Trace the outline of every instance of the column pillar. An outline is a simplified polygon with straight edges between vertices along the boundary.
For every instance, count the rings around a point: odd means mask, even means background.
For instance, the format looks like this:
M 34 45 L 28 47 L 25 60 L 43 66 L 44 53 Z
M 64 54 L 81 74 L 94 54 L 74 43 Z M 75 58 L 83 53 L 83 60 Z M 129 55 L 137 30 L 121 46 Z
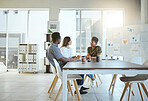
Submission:
M 141 24 L 148 24 L 148 0 L 141 0 Z

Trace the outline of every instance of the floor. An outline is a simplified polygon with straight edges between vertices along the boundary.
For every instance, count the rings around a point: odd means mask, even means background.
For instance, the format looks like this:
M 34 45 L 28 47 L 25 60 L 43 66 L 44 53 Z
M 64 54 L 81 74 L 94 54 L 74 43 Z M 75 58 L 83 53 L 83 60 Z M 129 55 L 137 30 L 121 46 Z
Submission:
M 53 74 L 49 74 L 41 73 L 33 74 L 27 73 L 19 74 L 16 72 L 6 72 L 8 73 L 4 73 L 0 74 L 0 101 L 54 101 L 54 99 L 59 88 L 60 83 L 60 79 L 58 82 L 51 98 L 49 98 L 49 94 L 47 92 L 52 80 L 53 80 L 54 75 Z M 100 75 L 101 78 L 103 82 L 101 85 L 99 82 L 99 87 L 94 86 L 88 90 L 88 94 L 84 95 L 82 95 L 82 101 L 119 101 L 124 85 L 118 78 L 117 81 L 114 91 L 114 95 L 110 95 L 108 90 L 112 77 L 112 75 Z M 135 94 L 135 96 L 131 96 L 131 101 L 141 101 L 140 95 L 136 84 L 133 84 L 133 90 Z M 77 101 L 77 96 L 75 95 L 72 97 L 70 93 L 68 93 L 68 101 Z M 90 83 L 86 79 L 85 86 L 90 87 Z M 128 90 L 125 95 L 123 101 L 127 101 L 127 98 Z M 62 92 L 58 99 L 58 101 L 62 101 Z M 144 93 L 143 91 L 143 93 L 145 101 L 148 101 L 148 99 Z M 148 82 L 145 83 L 148 89 Z M 73 89 L 73 86 L 72 87 Z

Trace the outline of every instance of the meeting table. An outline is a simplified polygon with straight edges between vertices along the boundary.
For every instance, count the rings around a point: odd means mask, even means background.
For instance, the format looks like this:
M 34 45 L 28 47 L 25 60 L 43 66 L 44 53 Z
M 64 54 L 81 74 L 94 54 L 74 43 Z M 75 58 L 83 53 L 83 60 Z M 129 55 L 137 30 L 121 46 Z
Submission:
M 98 62 L 87 62 L 83 63 L 80 61 L 68 62 L 63 68 L 63 101 L 67 101 L 67 75 L 72 74 L 120 74 L 131 75 L 144 74 L 148 74 L 148 66 L 141 65 L 128 62 L 126 62 L 118 60 L 102 60 Z

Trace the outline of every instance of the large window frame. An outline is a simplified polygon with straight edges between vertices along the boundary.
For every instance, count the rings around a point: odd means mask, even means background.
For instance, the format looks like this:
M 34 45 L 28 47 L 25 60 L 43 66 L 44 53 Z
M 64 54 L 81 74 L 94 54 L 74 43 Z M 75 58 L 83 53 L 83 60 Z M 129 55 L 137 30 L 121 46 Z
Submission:
M 25 40 L 23 42 L 28 43 L 30 42 L 28 42 L 29 30 L 29 12 L 32 11 L 48 11 L 49 13 L 49 8 L 1 8 L 0 11 L 7 11 L 8 13 L 6 15 L 6 30 L 1 32 L 0 33 L 6 33 L 6 64 L 7 70 L 9 70 L 14 71 L 12 70 L 16 71 L 18 69 L 8 69 L 8 63 L 7 65 L 8 61 L 9 48 L 8 45 L 9 47 L 8 43 L 9 39 L 8 41 L 8 34 L 13 33 L 8 30 L 9 18 L 8 17 L 9 11 L 27 11 L 28 12 L 27 15 L 27 23 L 26 28 L 27 26 L 25 33 L 26 31 L 25 36 Z M 18 33 L 14 32 L 12 32 L 17 34 L 22 32 L 16 32 Z M 20 43 L 22 43 L 22 41 L 24 39 L 22 39 Z M 44 35 L 46 33 L 43 33 L 43 37 Z M 48 19 L 49 21 L 49 18 Z
M 106 34 L 105 36 L 106 32 L 105 34 L 106 30 L 105 32 L 106 29 L 103 28 L 104 24 L 103 19 L 103 11 L 112 11 L 110 10 L 114 11 L 118 11 L 118 10 L 123 12 L 123 26 L 122 27 L 126 26 L 125 25 L 125 12 L 124 8 L 92 8 L 94 9 L 86 8 L 61 8 L 60 11 L 79 11 L 80 13 L 80 27 L 79 25 L 80 29 L 80 55 L 84 55 L 82 53 L 82 48 L 81 50 L 82 46 L 81 44 L 82 38 L 82 30 L 81 26 L 82 28 L 81 24 L 82 20 L 81 22 L 82 18 L 82 11 L 101 11 L 101 38 L 102 40 L 101 41 L 103 54 L 102 52 L 102 58 L 104 58 L 105 60 L 106 56 Z

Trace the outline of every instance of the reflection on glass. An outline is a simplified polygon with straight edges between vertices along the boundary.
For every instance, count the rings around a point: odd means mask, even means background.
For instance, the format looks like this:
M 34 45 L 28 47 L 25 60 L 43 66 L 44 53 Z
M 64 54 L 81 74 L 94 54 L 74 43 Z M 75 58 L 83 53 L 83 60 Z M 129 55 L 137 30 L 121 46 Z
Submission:
M 7 11 L 3 10 L 0 10 L 0 33 L 3 33 L 4 32 L 5 34 L 6 30 L 6 23 L 7 19 L 6 21 L 7 15 Z
M 18 49 L 16 48 L 8 48 L 8 52 L 9 50 L 8 55 L 7 68 L 10 69 L 17 69 L 18 63 L 18 54 L 17 56 L 18 52 Z
M 76 53 L 79 54 L 81 49 L 81 45 L 80 42 L 81 44 L 81 39 L 80 34 L 81 36 L 80 31 L 80 11 L 76 11 Z
M 0 62 L 4 62 L 3 63 L 6 67 L 6 34 L 2 33 L 0 33 Z
M 10 69 L 17 69 L 18 63 L 18 47 L 20 42 L 21 44 L 21 34 L 17 33 L 19 34 L 8 34 L 8 55 L 7 68 Z
M 81 49 L 81 54 L 84 55 L 82 54 L 86 55 L 87 53 L 87 49 L 90 45 L 91 39 L 94 35 L 95 36 L 99 38 L 99 44 L 101 44 L 101 11 L 90 11 L 82 10 L 81 13 L 81 35 L 76 38 L 82 37 L 81 38 L 81 47 L 80 45 Z M 79 44 L 78 42 L 77 44 Z

